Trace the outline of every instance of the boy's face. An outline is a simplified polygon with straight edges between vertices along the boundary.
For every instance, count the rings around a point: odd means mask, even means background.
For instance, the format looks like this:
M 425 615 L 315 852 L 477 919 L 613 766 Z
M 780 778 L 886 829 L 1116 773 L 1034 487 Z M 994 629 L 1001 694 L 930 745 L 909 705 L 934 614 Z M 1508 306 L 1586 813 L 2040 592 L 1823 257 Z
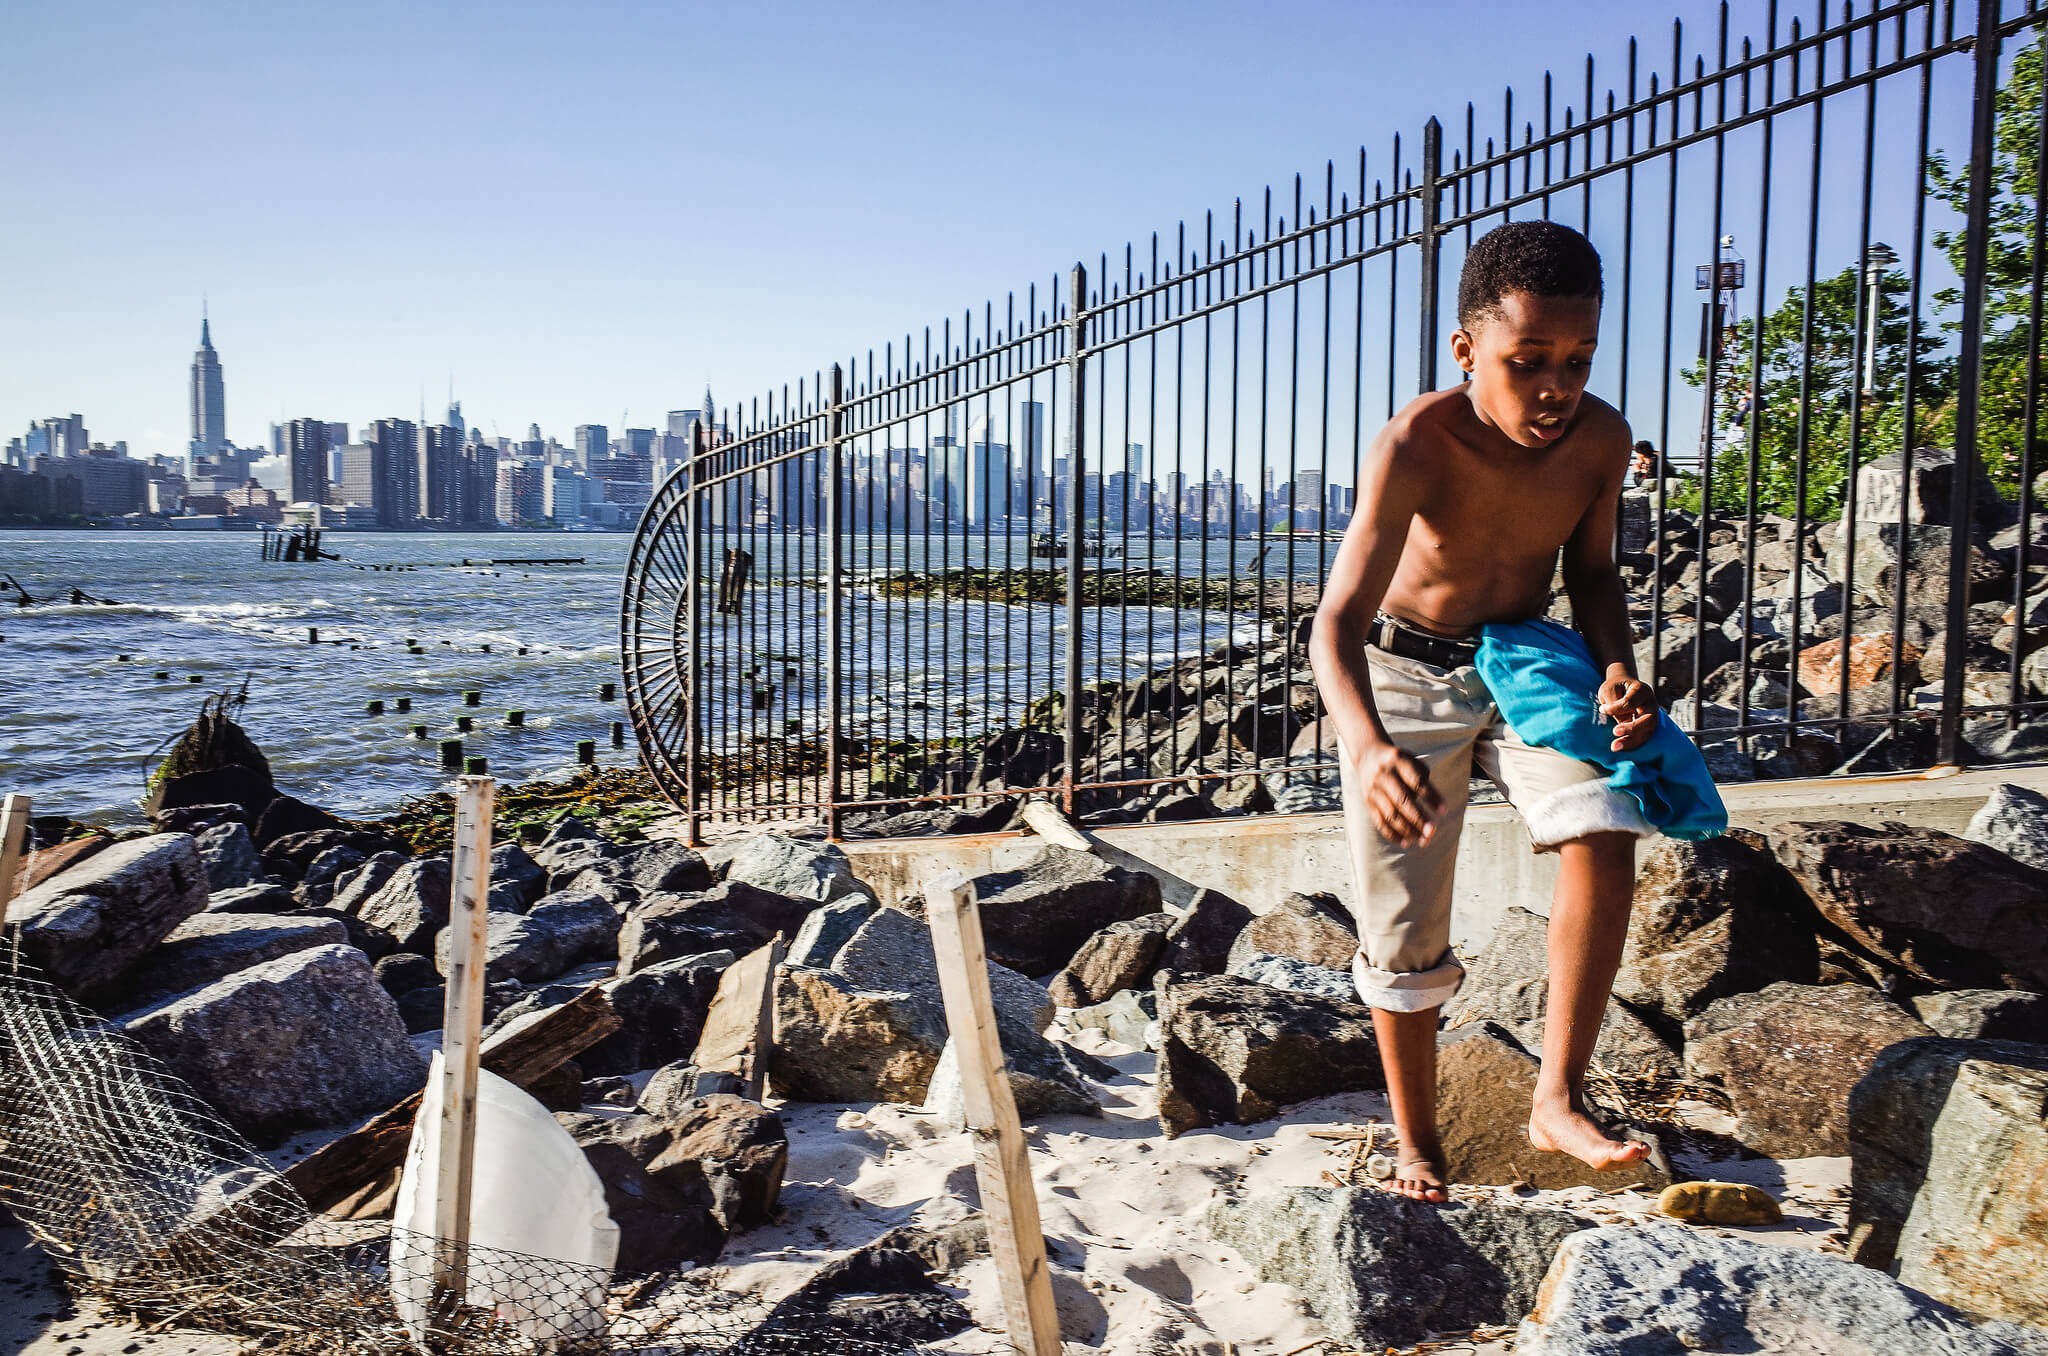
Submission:
M 1513 290 L 1502 295 L 1496 312 L 1481 319 L 1473 330 L 1460 329 L 1451 336 L 1454 358 L 1472 378 L 1468 394 L 1481 418 L 1521 446 L 1535 448 L 1553 444 L 1567 433 L 1587 381 L 1598 333 L 1601 304 L 1595 299 L 1536 296 Z

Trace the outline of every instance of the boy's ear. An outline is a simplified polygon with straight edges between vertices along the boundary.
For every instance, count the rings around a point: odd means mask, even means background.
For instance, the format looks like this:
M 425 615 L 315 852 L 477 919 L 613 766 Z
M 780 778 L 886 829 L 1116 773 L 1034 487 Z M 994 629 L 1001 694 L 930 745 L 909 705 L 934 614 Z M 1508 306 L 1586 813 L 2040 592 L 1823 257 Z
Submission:
M 1470 332 L 1461 327 L 1453 332 L 1450 337 L 1450 344 L 1454 360 L 1468 376 L 1475 370 L 1474 339 Z

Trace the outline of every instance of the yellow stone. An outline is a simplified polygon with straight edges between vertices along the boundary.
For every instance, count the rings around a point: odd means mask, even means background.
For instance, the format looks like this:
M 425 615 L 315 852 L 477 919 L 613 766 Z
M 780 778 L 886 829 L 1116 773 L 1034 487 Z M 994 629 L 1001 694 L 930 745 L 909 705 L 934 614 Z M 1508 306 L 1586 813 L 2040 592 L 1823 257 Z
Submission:
M 1657 1201 L 1657 1211 L 1684 1222 L 1734 1226 L 1774 1224 L 1782 1220 L 1782 1211 L 1777 1201 L 1759 1187 L 1746 1184 L 1695 1181 L 1674 1184 L 1662 1190 Z

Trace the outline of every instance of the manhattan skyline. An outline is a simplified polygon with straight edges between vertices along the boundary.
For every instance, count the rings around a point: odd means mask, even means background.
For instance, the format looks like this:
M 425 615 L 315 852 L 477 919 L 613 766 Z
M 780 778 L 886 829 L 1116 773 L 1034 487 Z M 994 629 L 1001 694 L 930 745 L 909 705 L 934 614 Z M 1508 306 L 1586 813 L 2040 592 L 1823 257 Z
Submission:
M 451 383 L 481 428 L 511 438 L 536 423 L 565 439 L 577 424 L 654 427 L 709 382 L 742 400 L 1035 281 L 1043 294 L 1056 268 L 1304 171 L 1383 147 L 1390 135 L 1594 54 L 1612 70 L 1628 37 L 1678 13 L 1704 39 L 1714 7 L 1680 2 L 1654 16 L 1615 4 L 1588 7 L 1572 30 L 1537 35 L 1460 16 L 1457 54 L 1438 69 L 1370 54 L 1443 50 L 1449 20 L 1328 8 L 1302 16 L 1323 38 L 1267 60 L 1213 61 L 1225 10 L 1137 7 L 1111 15 L 1056 6 L 1025 19 L 962 15 L 935 26 L 906 11 L 864 17 L 808 6 L 771 14 L 682 14 L 636 5 L 575 22 L 514 4 L 471 26 L 451 12 L 390 9 L 386 26 L 239 7 L 201 7 L 187 22 L 138 6 L 102 27 L 55 5 L 16 6 L 0 25 L 24 60 L 16 98 L 65 112 L 0 131 L 0 146 L 65 207 L 0 225 L 0 288 L 23 309 L 0 332 L 0 429 L 74 410 L 138 457 L 186 451 L 191 397 L 183 361 L 202 292 L 231 358 L 224 436 L 239 446 L 265 446 L 270 425 L 315 412 L 360 421 L 441 406 Z M 285 100 L 247 78 L 295 42 L 351 74 L 349 100 Z M 494 70 L 538 69 L 542 77 L 477 99 L 417 75 L 452 51 Z M 193 127 L 234 174 L 223 197 L 179 166 Z M 765 81 L 782 93 L 742 119 L 722 113 Z M 920 79 L 876 82 L 857 74 L 865 55 Z M 823 217 L 785 210 L 795 184 L 834 209 Z M 103 96 L 84 106 L 58 96 L 88 71 Z M 858 145 L 894 138 L 918 152 L 879 160 Z M 414 196 L 415 212 L 368 211 L 385 191 Z M 264 185 L 318 185 L 296 210 Z M 1762 3 L 1737 6 L 1731 23 L 1761 29 Z

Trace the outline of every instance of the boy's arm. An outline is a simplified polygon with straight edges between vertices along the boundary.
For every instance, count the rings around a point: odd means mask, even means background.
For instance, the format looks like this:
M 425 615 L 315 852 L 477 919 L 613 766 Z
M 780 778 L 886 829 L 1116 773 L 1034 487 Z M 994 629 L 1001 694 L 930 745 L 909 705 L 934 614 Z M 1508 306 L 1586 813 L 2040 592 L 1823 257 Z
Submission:
M 1617 420 L 1613 449 L 1597 495 L 1564 547 L 1562 570 L 1574 620 L 1603 675 L 1599 698 L 1602 712 L 1615 719 L 1613 750 L 1619 752 L 1639 747 L 1654 730 L 1657 710 L 1653 692 L 1635 675 L 1633 635 L 1627 615 L 1627 599 L 1614 556 L 1619 498 L 1626 472 L 1630 445 L 1628 428 Z
M 1427 840 L 1441 805 L 1422 762 L 1393 744 L 1380 720 L 1373 697 L 1365 650 L 1371 626 L 1400 560 L 1410 526 L 1419 506 L 1423 478 L 1417 467 L 1401 467 L 1399 423 L 1383 430 L 1362 462 L 1355 514 L 1334 558 L 1308 644 L 1311 664 L 1323 702 L 1380 834 L 1402 846 Z

